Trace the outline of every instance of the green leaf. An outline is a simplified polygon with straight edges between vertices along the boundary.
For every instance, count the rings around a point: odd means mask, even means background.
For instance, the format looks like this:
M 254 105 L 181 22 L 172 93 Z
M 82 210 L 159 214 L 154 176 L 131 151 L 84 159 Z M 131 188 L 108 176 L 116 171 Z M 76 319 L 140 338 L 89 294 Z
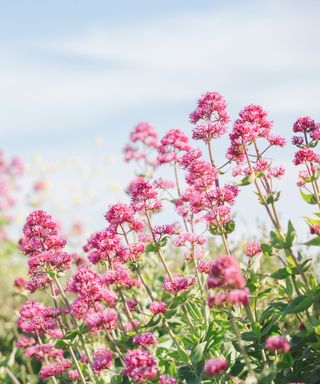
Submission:
M 307 217 L 306 216 L 304 217 L 308 224 L 313 225 L 320 225 L 320 219 L 318 219 Z
M 274 231 L 271 231 L 270 234 L 271 241 L 271 245 L 275 248 L 279 249 L 283 249 L 285 246 L 285 244 L 278 233 Z
M 145 249 L 145 252 L 149 253 L 150 252 L 155 252 L 159 251 L 160 247 L 158 243 L 152 242 L 148 244 Z
M 280 280 L 285 279 L 289 276 L 291 275 L 290 270 L 290 268 L 283 268 L 271 274 L 271 276 L 273 279 Z
M 313 205 L 317 204 L 317 201 L 314 194 L 308 194 L 303 192 L 301 188 L 300 190 L 300 193 L 304 201 L 308 203 L 309 204 Z
M 288 225 L 287 232 L 285 240 L 285 248 L 287 248 L 287 249 L 292 247 L 296 235 L 295 233 L 295 229 L 291 221 L 289 219 Z
M 167 243 L 170 238 L 169 236 L 164 236 L 160 241 L 158 244 L 158 245 L 160 248 L 165 247 Z
M 244 177 L 240 182 L 236 183 L 236 185 L 240 186 L 244 186 L 252 184 L 255 180 L 256 179 L 256 175 L 254 173 Z
M 320 246 L 320 236 L 317 237 L 312 239 L 305 243 L 303 244 L 310 246 Z
M 279 191 L 275 191 L 277 192 L 272 192 L 272 193 L 267 195 L 266 200 L 267 204 L 271 204 L 278 201 L 280 197 L 281 192 Z
M 314 300 L 309 296 L 303 295 L 296 298 L 289 304 L 287 306 L 282 312 L 282 316 L 283 315 L 302 312 L 306 310 L 312 305 Z
M 192 349 L 190 357 L 193 363 L 194 362 L 198 362 L 204 360 L 205 355 L 204 354 L 207 343 L 208 342 L 202 342 L 197 345 Z
M 269 244 L 265 243 L 261 243 L 261 248 L 264 256 L 272 256 L 273 254 L 272 250 L 272 246 Z

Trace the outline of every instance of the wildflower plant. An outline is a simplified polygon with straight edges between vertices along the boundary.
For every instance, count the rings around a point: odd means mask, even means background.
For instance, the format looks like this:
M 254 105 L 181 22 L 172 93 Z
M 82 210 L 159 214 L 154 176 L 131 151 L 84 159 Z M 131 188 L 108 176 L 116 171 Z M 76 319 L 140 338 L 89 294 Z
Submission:
M 20 244 L 21 251 L 28 257 L 28 280 L 19 279 L 20 289 L 47 299 L 43 302 L 31 297 L 21 307 L 17 321 L 22 334 L 16 345 L 27 357 L 41 363 L 28 375 L 35 381 L 34 373 L 42 380 L 50 379 L 54 383 L 157 383 L 164 384 L 187 383 L 318 383 L 320 378 L 319 284 L 309 269 L 311 260 L 295 250 L 295 228 L 290 220 L 285 227 L 279 218 L 278 207 L 281 195 L 276 182 L 286 172 L 281 165 L 274 165 L 267 154 L 271 147 L 283 147 L 286 139 L 272 132 L 272 123 L 264 109 L 257 105 L 245 106 L 232 125 L 224 98 L 218 92 L 207 92 L 199 100 L 194 111 L 190 115 L 193 143 L 186 133 L 178 129 L 172 129 L 160 139 L 152 126 L 143 122 L 136 126 L 125 149 L 125 160 L 137 163 L 137 175 L 127 187 L 128 202 L 111 204 L 105 213 L 106 227 L 91 235 L 84 247 L 81 264 L 65 250 L 67 241 L 60 236 L 56 222 L 48 213 L 38 210 L 28 215 Z M 315 149 L 320 138 L 319 126 L 309 118 L 299 118 L 294 126 L 293 144 L 299 148 L 294 156 L 294 164 L 301 167 L 298 184 L 303 200 L 319 208 L 319 156 Z M 272 226 L 269 239 L 261 241 L 246 241 L 234 255 L 232 238 L 236 223 L 234 216 L 238 193 L 247 193 L 249 187 L 253 189 Z M 320 212 L 315 212 L 315 218 L 307 218 L 312 237 L 307 246 L 320 246 Z M 229 131 L 230 142 L 224 165 L 217 164 L 215 153 L 220 150 L 219 139 Z M 159 225 L 158 213 L 172 205 L 176 214 L 172 222 Z M 272 260 L 270 271 L 251 268 L 253 259 Z M 213 253 L 207 242 L 214 238 L 223 248 L 223 252 Z M 167 179 L 158 178 L 157 173 L 162 167 L 172 176 Z

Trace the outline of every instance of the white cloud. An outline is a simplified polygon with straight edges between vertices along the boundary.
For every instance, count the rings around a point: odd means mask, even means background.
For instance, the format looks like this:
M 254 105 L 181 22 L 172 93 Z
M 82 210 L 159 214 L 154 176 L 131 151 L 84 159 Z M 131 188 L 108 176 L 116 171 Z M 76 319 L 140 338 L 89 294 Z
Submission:
M 40 55 L 45 56 L 47 60 L 39 60 L 15 51 L 3 51 L 0 67 L 0 104 L 2 110 L 0 114 L 0 132 L 31 131 L 47 128 L 57 130 L 81 123 L 91 124 L 103 117 L 124 113 L 129 109 L 139 105 L 163 104 L 189 102 L 196 99 L 200 93 L 208 89 L 216 89 L 225 94 L 234 110 L 249 102 L 264 103 L 273 115 L 283 116 L 292 113 L 317 113 L 317 103 L 320 80 L 317 74 L 320 62 L 320 52 L 316 49 L 319 37 L 318 18 L 320 4 L 315 2 L 271 1 L 239 3 L 203 13 L 200 9 L 192 14 L 183 14 L 165 19 L 142 21 L 137 25 L 133 24 L 108 27 L 87 26 L 71 35 L 55 41 L 48 41 L 44 38 L 30 42 L 30 46 Z M 74 66 L 75 62 L 83 62 L 82 66 Z

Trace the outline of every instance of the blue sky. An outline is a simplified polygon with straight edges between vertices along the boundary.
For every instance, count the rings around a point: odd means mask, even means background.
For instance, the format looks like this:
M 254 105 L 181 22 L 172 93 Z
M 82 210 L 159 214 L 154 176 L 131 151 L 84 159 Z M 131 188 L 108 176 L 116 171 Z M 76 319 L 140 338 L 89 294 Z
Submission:
M 289 138 L 291 126 L 298 115 L 309 115 L 320 121 L 319 102 L 320 76 L 319 26 L 320 6 L 319 1 L 265 1 L 71 1 L 58 1 L 2 2 L 0 17 L 0 124 L 1 147 L 9 153 L 19 153 L 27 162 L 36 151 L 49 159 L 74 155 L 86 160 L 93 156 L 92 138 L 99 136 L 104 138 L 106 152 L 118 157 L 132 127 L 140 120 L 150 121 L 162 133 L 171 128 L 181 128 L 191 132 L 188 116 L 200 95 L 207 90 L 218 90 L 227 99 L 231 116 L 235 118 L 238 111 L 247 103 L 260 103 L 266 108 L 275 124 L 275 130 Z M 293 203 L 300 207 L 294 214 L 299 221 L 305 207 L 298 201 L 298 192 L 293 188 L 295 171 L 291 170 L 283 182 L 286 192 L 283 209 L 289 211 Z M 110 171 L 110 178 L 115 177 L 124 185 L 129 173 L 119 161 L 116 170 Z M 251 221 L 250 197 L 247 192 L 239 205 L 240 213 Z M 276 155 L 286 164 L 290 164 L 293 150 L 290 146 Z M 217 156 L 222 157 L 224 151 L 219 148 Z

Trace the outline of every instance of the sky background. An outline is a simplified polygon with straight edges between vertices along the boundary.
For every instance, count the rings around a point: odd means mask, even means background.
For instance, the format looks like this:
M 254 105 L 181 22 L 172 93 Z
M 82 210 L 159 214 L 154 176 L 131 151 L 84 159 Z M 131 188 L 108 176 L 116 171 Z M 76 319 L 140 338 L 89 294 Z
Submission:
M 241 1 L 166 1 L 80 1 L 38 1 L 0 1 L 0 146 L 8 154 L 17 154 L 29 164 L 35 154 L 41 154 L 45 162 L 74 156 L 86 165 L 104 155 L 114 159 L 94 182 L 96 186 L 115 183 L 125 187 L 134 170 L 121 163 L 121 151 L 133 126 L 140 121 L 148 121 L 156 127 L 161 135 L 171 128 L 180 128 L 191 135 L 191 128 L 188 117 L 200 95 L 209 90 L 219 91 L 227 100 L 231 117 L 235 119 L 240 109 L 251 103 L 264 105 L 274 123 L 274 131 L 290 138 L 292 124 L 298 116 L 310 115 L 319 122 L 320 59 L 319 38 L 320 2 L 311 0 Z M 291 165 L 294 150 L 289 144 L 285 150 L 280 149 L 274 154 L 278 162 L 288 166 L 287 176 L 278 186 L 284 191 L 281 206 L 283 220 L 292 217 L 299 229 L 304 227 L 302 215 L 313 210 L 302 203 L 294 184 L 297 171 Z M 243 230 L 256 230 L 256 217 L 261 217 L 263 210 L 253 203 L 253 194 L 249 188 L 242 192 L 236 207 Z M 59 195 L 69 194 L 65 175 L 55 178 Z M 223 141 L 215 148 L 217 157 L 222 159 L 228 144 Z M 98 155 L 93 140 L 99 136 L 104 142 Z M 109 193 L 104 196 L 103 206 L 107 206 L 113 196 Z M 94 212 L 100 219 L 103 212 Z

